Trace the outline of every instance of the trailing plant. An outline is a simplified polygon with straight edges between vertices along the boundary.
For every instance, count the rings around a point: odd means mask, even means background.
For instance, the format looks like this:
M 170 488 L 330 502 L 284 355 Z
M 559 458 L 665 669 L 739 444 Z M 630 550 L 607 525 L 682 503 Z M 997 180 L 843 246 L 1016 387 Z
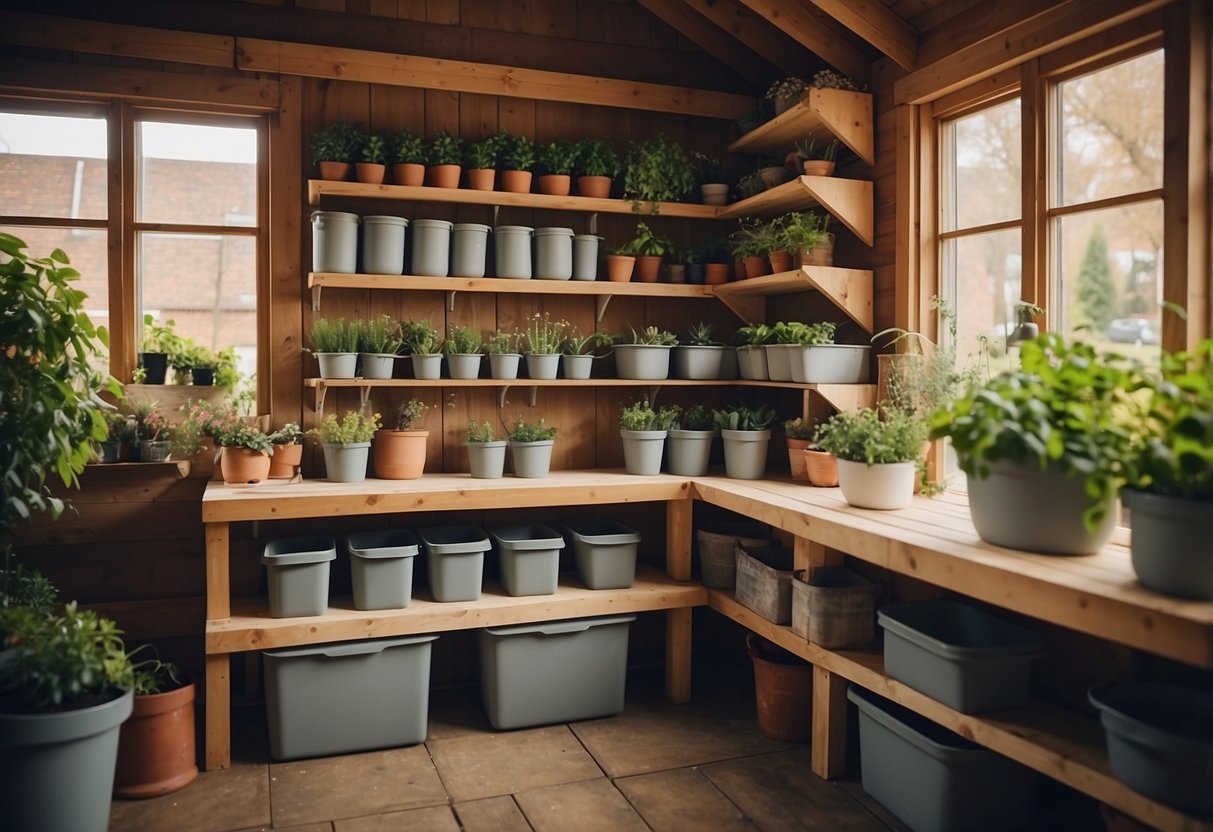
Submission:
M 639 143 L 633 143 L 627 157 L 626 170 L 624 181 L 624 198 L 632 201 L 634 211 L 639 212 L 643 201 L 652 202 L 652 212 L 657 214 L 660 202 L 678 201 L 689 195 L 695 187 L 694 168 L 681 147 L 660 135 Z
M 612 343 L 611 336 L 607 333 L 594 331 L 583 337 L 575 326 L 569 325 L 561 345 L 561 354 L 570 355 L 594 354 L 599 345 L 608 345 Z
M 676 424 L 679 410 L 675 407 L 663 407 L 658 410 L 654 410 L 646 399 L 621 408 L 618 418 L 620 429 L 631 431 L 667 431 Z
M 380 414 L 374 413 L 367 415 L 360 411 L 352 410 L 346 412 L 340 420 L 332 413 L 326 415 L 318 427 L 311 429 L 307 433 L 325 444 L 347 444 L 369 442 L 376 431 L 381 427 Z
M 475 420 L 469 420 L 466 436 L 466 443 L 481 443 L 497 441 L 495 429 L 491 422 L 486 421 L 482 424 L 478 424 Z
M 357 323 L 358 351 L 362 353 L 385 355 L 395 355 L 400 349 L 402 345 L 402 338 L 400 325 L 389 316 L 383 315 L 369 321 L 351 322 L 351 326 Z
M 919 457 L 927 437 L 927 427 L 923 421 L 904 409 L 893 407 L 885 407 L 880 409 L 864 408 L 856 412 L 844 411 L 835 414 L 817 428 L 813 437 L 814 444 L 841 459 L 869 464 L 885 464 L 915 462 Z
M 784 430 L 786 438 L 797 440 L 812 440 L 815 429 L 810 420 L 806 420 L 801 417 L 796 418 L 784 421 Z
M 462 160 L 462 140 L 451 135 L 444 129 L 433 136 L 428 145 L 426 158 L 429 165 L 460 165 Z
M 724 182 L 723 166 L 719 159 L 710 157 L 699 151 L 692 151 L 690 157 L 694 166 L 696 178 L 700 185 L 707 184 L 718 184 Z
M 302 444 L 304 439 L 304 433 L 297 422 L 287 422 L 280 428 L 269 435 L 270 441 L 276 445 L 287 445 Z
M 401 327 L 401 335 L 403 347 L 410 353 L 416 355 L 427 355 L 440 354 L 442 347 L 442 342 L 438 335 L 437 331 L 429 320 L 424 319 L 417 321 L 408 321 L 403 323 Z
M 808 139 L 798 141 L 794 144 L 797 150 L 805 159 L 821 161 L 834 161 L 838 148 L 838 140 L 834 139 L 827 144 L 819 146 L 811 135 Z
M 713 419 L 717 427 L 726 430 L 759 431 L 767 429 L 772 422 L 777 418 L 776 412 L 769 405 L 761 405 L 755 408 L 751 408 L 743 403 L 728 405 L 721 409 L 713 411 Z
M 462 326 L 452 326 L 448 328 L 447 338 L 443 346 L 443 351 L 448 354 L 465 355 L 478 354 L 482 346 L 482 336 L 480 332 L 470 327 Z
M 363 133 L 358 125 L 345 121 L 340 121 L 322 127 L 313 132 L 311 146 L 314 163 L 327 162 L 349 163 L 354 161 L 360 149 Z
M 353 353 L 359 351 L 359 336 L 360 328 L 356 323 L 348 322 L 343 318 L 336 319 L 316 318 L 313 322 L 310 335 L 310 351 L 314 353 Z
M 577 160 L 578 152 L 578 147 L 575 142 L 564 140 L 558 140 L 539 145 L 537 149 L 537 160 L 539 167 L 550 174 L 571 175 Z
M 676 346 L 678 342 L 677 336 L 654 325 L 650 325 L 638 331 L 632 327 L 631 332 L 631 339 L 628 343 L 635 345 L 664 346 Z
M 506 133 L 499 132 L 474 143 L 468 146 L 466 161 L 470 169 L 491 169 L 496 167 Z
M 804 93 L 808 86 L 803 79 L 793 76 L 772 83 L 765 94 L 765 98 L 769 100 L 776 100 L 799 99 Z
M 483 349 L 484 353 L 488 355 L 519 354 L 520 350 L 519 342 L 522 336 L 516 331 L 509 333 L 501 331 L 496 331 L 484 342 Z
M 389 157 L 394 164 L 426 164 L 427 158 L 425 142 L 421 137 L 412 131 L 406 129 L 393 134 L 389 141 Z
M 716 426 L 712 410 L 701 404 L 691 405 L 685 412 L 679 413 L 675 428 L 692 431 L 709 431 L 714 430 Z
M 372 133 L 364 136 L 360 154 L 360 161 L 364 163 L 381 164 L 387 164 L 387 146 L 383 136 Z
M 686 335 L 680 340 L 680 344 L 692 346 L 718 346 L 719 344 L 711 339 L 712 328 L 711 324 L 704 322 L 698 322 L 690 327 Z
M 530 171 L 534 168 L 536 161 L 534 145 L 531 139 L 524 135 L 517 135 L 507 134 L 502 141 L 499 156 L 499 166 L 504 170 Z
M 184 682 L 180 668 L 171 662 L 161 660 L 154 646 L 149 644 L 143 644 L 130 651 L 127 656 L 132 660 L 132 685 L 135 696 L 155 695 L 182 687 Z M 145 649 L 152 651 L 152 656 L 135 661 L 134 659 Z
M 577 142 L 577 155 L 574 169 L 579 175 L 616 177 L 620 169 L 619 158 L 613 147 L 607 140 L 596 137 L 584 137 Z
M 568 324 L 564 320 L 554 322 L 550 320 L 550 315 L 546 312 L 541 315 L 537 313 L 531 316 L 528 320 L 525 336 L 526 340 L 526 352 L 530 354 L 559 354 Z
M 778 242 L 778 247 L 796 251 L 812 249 L 827 242 L 828 236 L 829 215 L 812 211 L 792 212 L 782 217 Z
M 395 430 L 399 431 L 416 430 L 422 421 L 428 406 L 421 400 L 417 398 L 411 398 L 399 403 L 395 410 Z
M 520 443 L 553 440 L 557 434 L 558 429 L 554 427 L 547 427 L 543 418 L 533 423 L 527 423 L 519 415 L 515 422 L 508 432 L 508 438 L 510 442 Z

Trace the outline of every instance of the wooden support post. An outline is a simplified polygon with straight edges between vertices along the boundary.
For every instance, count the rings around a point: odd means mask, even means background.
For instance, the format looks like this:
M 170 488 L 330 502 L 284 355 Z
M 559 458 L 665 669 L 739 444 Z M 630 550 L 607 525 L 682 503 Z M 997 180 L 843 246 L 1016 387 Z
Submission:
M 797 536 L 794 540 L 794 569 L 808 569 L 828 565 L 841 565 L 843 561 L 843 553 L 826 547 L 821 543 Z
M 229 524 L 225 522 L 205 524 L 205 541 L 207 606 L 206 613 L 207 620 L 230 618 L 229 540 Z
M 843 775 L 845 767 L 846 729 L 846 680 L 841 676 L 815 664 L 813 674 L 812 707 L 811 769 L 819 778 L 834 779 Z
M 230 679 L 230 655 L 226 654 L 206 655 L 205 748 L 205 769 L 211 770 L 231 767 Z
M 689 499 L 668 500 L 666 518 L 666 550 L 667 554 L 666 573 L 674 580 L 684 581 L 691 579 L 691 559 L 692 515 L 693 501 Z
M 670 609 L 666 613 L 666 694 L 669 701 L 676 704 L 683 704 L 690 701 L 691 689 L 692 610 L 688 608 Z

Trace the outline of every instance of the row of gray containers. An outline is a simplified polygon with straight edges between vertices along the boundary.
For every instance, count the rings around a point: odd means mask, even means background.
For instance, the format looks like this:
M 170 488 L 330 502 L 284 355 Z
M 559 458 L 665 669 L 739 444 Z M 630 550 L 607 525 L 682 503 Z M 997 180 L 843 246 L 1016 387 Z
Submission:
M 431 648 L 436 634 L 316 645 L 263 652 L 271 755 L 278 759 L 293 759 L 420 743 L 426 739 Z M 608 616 L 478 629 L 482 704 L 494 729 L 511 729 L 612 715 L 623 710 L 630 616 Z M 545 527 L 532 524 L 492 529 L 489 535 L 471 526 L 421 528 L 415 538 L 408 529 L 355 533 L 348 538 L 356 607 L 365 610 L 408 607 L 411 596 L 413 560 L 423 550 L 428 562 L 431 593 L 437 602 L 472 601 L 480 596 L 485 552 L 494 546 L 500 555 L 503 586 L 510 595 L 555 594 L 563 536 Z M 272 616 L 315 616 L 326 609 L 329 566 L 337 554 L 334 541 L 324 538 L 294 538 L 268 542 L 262 559 L 268 566 Z M 579 578 L 589 589 L 627 588 L 634 582 L 639 533 L 615 521 L 595 518 L 568 522 L 566 528 L 573 545 Z

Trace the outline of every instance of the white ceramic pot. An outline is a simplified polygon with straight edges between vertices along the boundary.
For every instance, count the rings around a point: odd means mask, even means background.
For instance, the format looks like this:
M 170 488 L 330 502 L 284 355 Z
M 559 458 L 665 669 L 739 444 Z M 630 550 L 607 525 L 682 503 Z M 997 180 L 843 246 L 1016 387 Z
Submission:
M 851 505 L 862 508 L 889 510 L 904 508 L 912 502 L 917 470 L 914 462 L 869 465 L 865 463 L 838 459 L 838 479 L 843 496 Z

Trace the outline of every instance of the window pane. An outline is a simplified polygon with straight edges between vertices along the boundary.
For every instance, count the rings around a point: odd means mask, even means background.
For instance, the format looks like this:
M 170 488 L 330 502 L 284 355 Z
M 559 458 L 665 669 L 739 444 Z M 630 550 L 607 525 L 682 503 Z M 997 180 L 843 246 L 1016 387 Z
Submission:
M 256 371 L 256 239 L 248 236 L 196 235 L 142 232 L 138 236 L 140 314 L 151 314 L 159 322 L 174 320 L 176 333 L 216 351 L 234 345 L 240 358 L 238 369 L 246 376 Z
M 256 193 L 257 130 L 253 128 L 204 126 L 144 121 L 139 123 L 138 198 L 139 222 L 182 223 L 227 226 L 254 226 L 257 214 Z
M 1060 110 L 1061 186 L 1060 204 L 1069 205 L 1162 187 L 1164 62 L 1162 50 L 1158 50 L 1101 70 L 1059 84 L 1058 104 Z
M 959 366 L 967 367 L 982 359 L 987 349 L 991 358 L 999 358 L 1005 355 L 1005 338 L 1015 322 L 1015 303 L 1021 299 L 1021 235 L 1018 228 L 948 239 L 943 246 L 944 296 L 957 314 L 957 335 L 956 352 Z
M 1061 285 L 1055 289 L 1060 301 L 1060 331 L 1068 333 L 1078 326 L 1090 326 L 1089 335 L 1095 342 L 1138 353 L 1144 358 L 1157 360 L 1160 336 L 1160 305 L 1162 298 L 1162 243 L 1163 213 L 1161 200 L 1152 202 L 1066 216 L 1058 219 L 1054 228 L 1057 244 L 1055 272 L 1061 274 Z
M 107 135 L 105 119 L 40 115 L 0 112 L 0 213 L 9 216 L 20 216 L 83 219 L 105 219 L 107 215 Z
M 943 196 L 944 231 L 964 229 L 1019 218 L 1021 213 L 1021 142 L 1020 101 L 1016 99 L 945 123 L 945 172 Z

